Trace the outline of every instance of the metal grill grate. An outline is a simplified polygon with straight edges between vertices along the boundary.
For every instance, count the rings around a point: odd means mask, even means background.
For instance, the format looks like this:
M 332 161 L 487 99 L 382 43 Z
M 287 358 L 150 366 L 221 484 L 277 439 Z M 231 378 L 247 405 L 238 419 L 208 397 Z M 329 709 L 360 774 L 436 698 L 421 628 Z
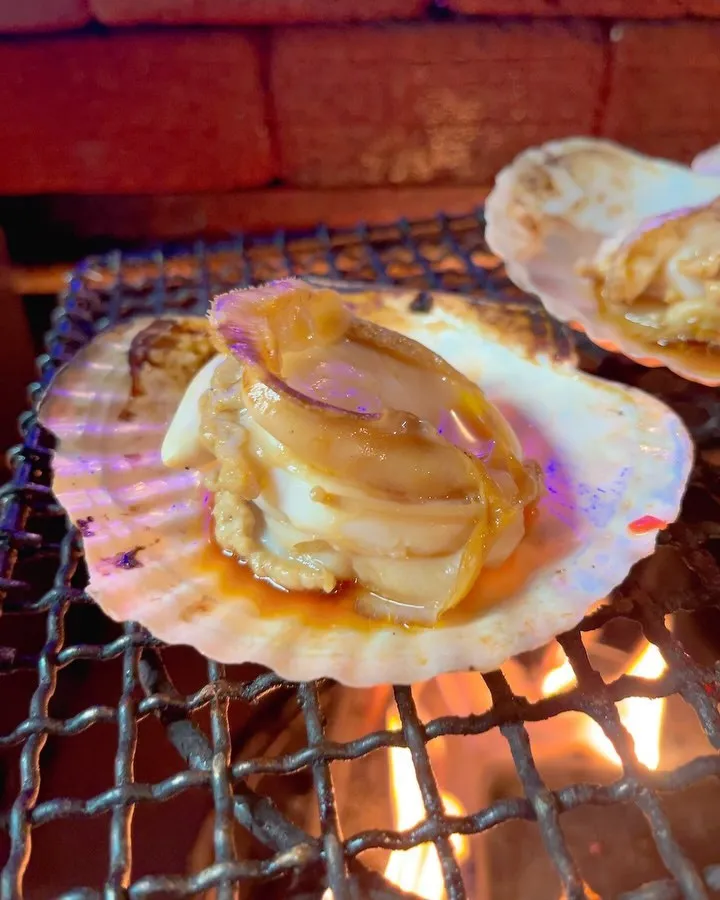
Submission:
M 50 491 L 52 443 L 30 412 L 22 421 L 23 445 L 13 453 L 14 475 L 2 491 L 2 610 L 6 620 L 45 620 L 45 638 L 38 653 L 0 645 L 0 696 L 9 697 L 19 673 L 36 672 L 37 680 L 24 721 L 0 737 L 0 749 L 20 747 L 20 782 L 0 814 L 0 832 L 9 836 L 0 893 L 4 899 L 21 898 L 35 830 L 41 825 L 109 814 L 109 860 L 105 884 L 79 886 L 64 898 L 198 896 L 212 890 L 217 898 L 238 897 L 240 885 L 286 878 L 284 897 L 319 898 L 328 885 L 335 900 L 401 896 L 357 857 L 368 849 L 403 850 L 429 840 L 438 850 L 448 899 L 469 897 L 450 839 L 452 833 L 478 834 L 510 820 L 535 820 L 557 874 L 559 894 L 572 900 L 593 896 L 563 834 L 563 813 L 582 807 L 631 802 L 641 810 L 668 876 L 625 893 L 624 900 L 702 900 L 720 888 L 720 862 L 700 870 L 675 837 L 660 792 L 677 791 L 720 773 L 720 755 L 704 755 L 670 772 L 650 773 L 639 764 L 615 704 L 627 696 L 662 697 L 679 694 L 694 711 L 713 748 L 720 748 L 720 670 L 713 660 L 695 661 L 665 624 L 664 615 L 679 610 L 706 610 L 720 603 L 720 402 L 715 392 L 586 348 L 585 362 L 593 371 L 654 390 L 686 417 L 698 444 L 698 458 L 682 519 L 661 535 L 663 567 L 670 561 L 682 578 L 665 578 L 658 555 L 636 567 L 608 604 L 558 640 L 577 674 L 577 688 L 534 703 L 514 694 L 503 672 L 484 676 L 493 707 L 482 714 L 420 720 L 412 688 L 393 689 L 401 730 L 378 730 L 346 743 L 327 738 L 323 708 L 334 687 L 326 684 L 289 685 L 266 671 L 237 681 L 222 666 L 207 661 L 205 686 L 187 696 L 174 686 L 162 645 L 132 623 L 105 643 L 65 642 L 65 621 L 72 610 L 91 601 L 84 588 L 80 535 L 68 526 Z M 466 216 L 334 232 L 321 228 L 309 236 L 245 239 L 133 256 L 117 253 L 85 261 L 75 273 L 54 320 L 33 401 L 56 369 L 105 324 L 141 311 L 201 311 L 219 290 L 294 273 L 480 293 L 532 304 L 511 286 L 484 242 L 481 212 Z M 391 747 L 409 747 L 427 815 L 407 833 L 375 829 L 344 835 L 333 787 L 333 765 Z M 132 858 L 132 819 L 137 806 L 168 800 L 192 789 L 205 790 L 214 808 L 214 864 L 195 874 L 134 875 Z M 428 743 L 443 735 L 477 735 L 499 728 L 506 739 L 523 791 L 462 816 L 446 815 L 428 753 Z M 599 721 L 622 761 L 622 774 L 610 785 L 575 783 L 550 791 L 533 759 L 526 723 L 548 720 L 572 709 Z M 49 737 L 64 739 L 103 724 L 117 726 L 114 781 L 90 798 L 42 797 L 41 752 Z M 651 683 L 626 675 L 607 685 L 592 667 L 581 636 L 619 618 L 633 619 L 660 649 L 669 667 L 663 678 Z M 306 746 L 290 753 L 232 756 L 228 707 L 262 708 L 277 701 L 297 703 L 305 722 Z M 50 715 L 59 673 L 82 660 L 103 664 L 121 658 L 122 681 L 115 706 L 96 705 L 64 719 Z M 320 820 L 319 836 L 310 835 L 247 781 L 255 775 L 311 772 Z M 138 725 L 155 718 L 184 766 L 176 775 L 154 782 L 139 781 L 133 768 L 138 742 L 148 738 Z M 245 858 L 234 846 L 234 822 L 246 829 L 267 849 L 262 859 Z M 197 722 L 200 709 L 209 712 L 209 732 Z

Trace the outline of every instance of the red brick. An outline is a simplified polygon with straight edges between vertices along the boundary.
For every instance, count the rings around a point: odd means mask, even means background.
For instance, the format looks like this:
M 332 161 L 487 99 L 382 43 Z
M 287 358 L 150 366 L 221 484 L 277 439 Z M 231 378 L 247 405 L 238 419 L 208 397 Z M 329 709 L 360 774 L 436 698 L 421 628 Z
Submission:
M 588 22 L 582 26 L 543 21 L 531 23 L 481 23 L 365 26 L 348 29 L 284 29 L 277 32 L 272 56 L 271 77 L 283 177 L 293 184 L 324 187 L 435 182 L 488 184 L 499 167 L 527 145 L 554 137 L 591 131 L 599 98 L 603 51 L 601 33 Z
M 0 121 L 5 139 L 0 161 L 0 193 L 85 192 L 162 192 L 230 189 L 267 183 L 274 175 L 265 120 L 265 101 L 259 78 L 257 52 L 252 41 L 241 32 L 180 31 L 98 36 L 69 36 L 4 42 L 0 47 Z
M 581 17 L 627 17 L 657 19 L 681 17 L 689 13 L 720 16 L 720 5 L 714 0 L 450 0 L 450 5 L 455 11 L 468 14 L 501 15 L 563 16 L 570 15 Z
M 683 0 L 689 13 L 696 15 L 704 16 L 710 18 L 720 18 L 720 5 L 714 0 Z
M 426 0 L 338 0 L 90 0 L 94 16 L 107 25 L 124 25 L 144 23 L 181 24 L 289 24 L 304 22 L 362 21 L 417 17 L 425 11 Z
M 74 28 L 85 25 L 90 19 L 89 0 L 10 0 L 0 3 L 0 32 L 12 33 L 17 32 L 50 31 Z
M 670 24 L 626 22 L 616 26 L 613 30 L 610 90 L 603 128 L 606 135 L 648 153 L 689 161 L 696 153 L 720 140 L 720 22 L 679 22 Z

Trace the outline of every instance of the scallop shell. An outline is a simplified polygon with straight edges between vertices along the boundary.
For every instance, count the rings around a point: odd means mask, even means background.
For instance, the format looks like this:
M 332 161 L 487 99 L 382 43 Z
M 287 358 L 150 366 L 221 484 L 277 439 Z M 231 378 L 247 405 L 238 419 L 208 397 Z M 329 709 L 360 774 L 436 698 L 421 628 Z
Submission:
M 633 563 L 653 552 L 657 532 L 635 533 L 628 525 L 644 515 L 671 522 L 678 512 L 693 456 L 691 440 L 677 416 L 652 396 L 577 372 L 573 357 L 548 336 L 548 319 L 517 307 L 435 293 L 429 312 L 410 311 L 415 294 L 400 289 L 345 294 L 359 314 L 422 342 L 481 384 L 515 429 L 527 456 L 537 459 L 546 471 L 547 492 L 519 549 L 501 569 L 483 575 L 484 606 L 463 611 L 463 603 L 432 629 L 409 628 L 339 615 L 331 595 L 323 600 L 323 617 L 311 620 L 299 614 L 274 614 L 241 591 L 230 589 L 217 570 L 203 562 L 207 551 L 206 510 L 197 472 L 170 472 L 162 467 L 159 451 L 165 429 L 179 400 L 180 389 L 154 398 L 145 421 L 127 421 L 122 412 L 130 389 L 128 349 L 133 337 L 153 320 L 135 319 L 100 333 L 55 377 L 39 409 L 42 422 L 59 438 L 53 489 L 73 520 L 82 520 L 91 594 L 112 619 L 138 621 L 167 643 L 192 645 L 209 657 L 226 663 L 257 662 L 294 681 L 328 676 L 350 686 L 414 682 L 453 670 L 493 670 L 514 654 L 534 648 L 575 625 L 590 607 L 623 579 Z
M 720 175 L 720 144 L 716 144 L 696 156 L 691 163 L 691 169 L 695 172 L 702 175 Z
M 570 138 L 527 149 L 499 173 L 486 204 L 486 238 L 491 250 L 503 260 L 509 277 L 523 290 L 538 296 L 547 310 L 559 320 L 583 331 L 598 346 L 619 352 L 647 366 L 664 365 L 687 379 L 710 385 L 720 384 L 720 375 L 699 370 L 693 361 L 656 347 L 649 356 L 647 344 L 638 342 L 601 317 L 590 281 L 577 273 L 574 266 L 582 259 L 592 259 L 603 240 L 640 221 L 675 209 L 703 205 L 720 196 L 720 153 L 716 147 L 697 157 L 692 168 L 643 155 L 609 141 L 584 138 Z

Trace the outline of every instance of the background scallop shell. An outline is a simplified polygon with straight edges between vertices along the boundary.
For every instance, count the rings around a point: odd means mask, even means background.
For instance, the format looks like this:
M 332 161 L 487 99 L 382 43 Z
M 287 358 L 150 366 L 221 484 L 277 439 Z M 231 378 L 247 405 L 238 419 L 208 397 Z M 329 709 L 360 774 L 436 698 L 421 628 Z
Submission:
M 83 520 L 91 594 L 113 619 L 138 621 L 165 642 L 191 644 L 209 657 L 229 664 L 251 661 L 267 665 L 291 681 L 327 676 L 352 686 L 415 682 L 443 672 L 468 669 L 492 670 L 514 654 L 534 648 L 577 623 L 590 606 L 623 579 L 633 563 L 652 552 L 656 532 L 633 534 L 627 526 L 645 514 L 669 521 L 676 517 L 692 460 L 691 442 L 680 420 L 660 402 L 640 392 L 581 374 L 541 318 L 519 308 L 435 293 L 430 312 L 411 312 L 409 306 L 417 294 L 399 290 L 346 295 L 360 314 L 423 342 L 480 383 L 513 425 L 527 454 L 543 463 L 548 489 L 527 537 L 509 562 L 485 580 L 487 607 L 469 614 L 450 615 L 435 629 L 412 629 L 337 616 L 330 596 L 321 619 L 311 621 L 299 615 L 268 615 L 254 600 L 228 588 L 216 571 L 202 562 L 207 552 L 204 500 L 196 472 L 164 470 L 158 454 L 164 431 L 179 396 L 157 396 L 147 421 L 126 421 L 122 415 L 130 385 L 127 357 L 131 338 L 152 320 L 139 318 L 101 333 L 57 375 L 40 407 L 41 421 L 58 436 L 54 488 L 72 520 Z
M 688 379 L 711 385 L 720 384 L 720 376 L 699 372 L 690 359 L 686 361 L 659 348 L 648 357 L 648 347 L 627 336 L 613 324 L 601 318 L 590 282 L 576 273 L 575 266 L 580 259 L 591 259 L 604 239 L 641 220 L 675 209 L 704 204 L 720 195 L 720 154 L 716 148 L 697 157 L 691 168 L 631 151 L 610 141 L 582 138 L 570 138 L 526 150 L 498 175 L 486 204 L 486 239 L 491 249 L 503 260 L 509 277 L 523 290 L 535 294 L 554 317 L 581 330 L 601 348 L 618 351 L 647 366 L 664 365 Z
M 720 176 L 720 144 L 716 144 L 697 155 L 693 160 L 691 164 L 691 169 L 698 174 Z

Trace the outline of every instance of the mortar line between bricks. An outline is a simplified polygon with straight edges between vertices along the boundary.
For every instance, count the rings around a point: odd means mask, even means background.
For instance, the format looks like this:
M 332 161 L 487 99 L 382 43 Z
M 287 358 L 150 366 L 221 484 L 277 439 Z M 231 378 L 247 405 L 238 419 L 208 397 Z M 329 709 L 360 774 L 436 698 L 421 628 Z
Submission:
M 258 48 L 258 70 L 260 83 L 263 93 L 263 107 L 265 124 L 268 132 L 271 161 L 275 174 L 274 181 L 284 185 L 284 163 L 282 151 L 282 143 L 280 138 L 279 117 L 273 87 L 273 79 L 274 59 L 277 35 L 277 26 L 262 28 L 257 40 Z
M 614 59 L 614 49 L 611 34 L 617 22 L 616 20 L 599 22 L 603 34 L 602 57 L 602 68 L 596 105 L 593 117 L 592 132 L 593 136 L 600 137 L 604 136 L 610 94 L 611 90 Z

